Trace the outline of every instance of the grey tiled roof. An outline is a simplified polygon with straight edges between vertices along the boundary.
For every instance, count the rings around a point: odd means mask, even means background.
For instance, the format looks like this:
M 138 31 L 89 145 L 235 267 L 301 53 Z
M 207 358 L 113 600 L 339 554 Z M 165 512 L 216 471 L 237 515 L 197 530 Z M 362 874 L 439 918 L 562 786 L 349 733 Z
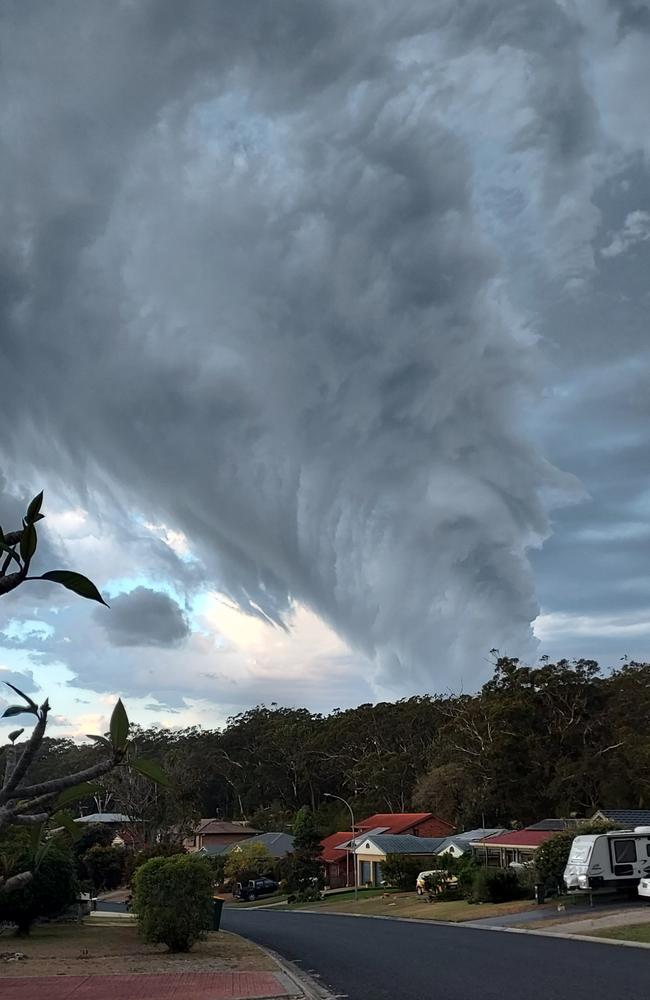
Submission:
M 79 817 L 73 821 L 83 824 L 127 824 L 131 822 L 129 816 L 119 813 L 94 813 Z
M 210 845 L 205 845 L 200 849 L 198 853 L 210 856 L 217 856 L 226 853 L 231 844 L 208 844 Z
M 370 841 L 381 851 L 385 853 L 424 855 L 435 854 L 447 838 L 435 838 L 419 837 L 407 834 L 395 835 L 380 835 L 357 837 L 357 850 L 361 851 L 366 843 Z
M 446 850 L 452 844 L 466 851 L 472 842 L 486 840 L 493 836 L 506 832 L 503 828 L 478 828 L 478 829 L 467 831 L 463 831 L 459 834 L 451 835 L 444 840 L 440 850 Z
M 228 854 L 236 848 L 256 844 L 260 844 L 267 848 L 267 849 L 274 858 L 283 858 L 293 851 L 294 837 L 288 834 L 280 832 L 266 832 L 234 844 L 227 845 Z
M 607 809 L 603 808 L 598 810 L 599 813 L 613 822 L 623 824 L 627 827 L 644 826 L 650 826 L 650 810 L 618 809 Z
M 564 819 L 558 818 L 551 818 L 542 820 L 534 824 L 527 826 L 525 830 L 552 831 L 563 831 L 569 827 L 575 825 Z

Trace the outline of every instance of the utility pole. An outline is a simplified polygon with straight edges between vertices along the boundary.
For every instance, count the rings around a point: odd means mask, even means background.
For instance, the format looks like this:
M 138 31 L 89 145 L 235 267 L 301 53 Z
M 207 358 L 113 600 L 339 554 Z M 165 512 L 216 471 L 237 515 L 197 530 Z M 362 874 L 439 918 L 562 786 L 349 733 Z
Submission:
M 354 894 L 355 902 L 358 901 L 358 882 L 357 859 L 357 846 L 354 813 L 351 805 L 347 800 L 340 796 L 330 793 L 324 793 L 324 797 L 335 799 L 341 801 L 349 810 L 351 818 L 351 825 L 353 840 L 352 839 L 353 848 L 354 870 Z

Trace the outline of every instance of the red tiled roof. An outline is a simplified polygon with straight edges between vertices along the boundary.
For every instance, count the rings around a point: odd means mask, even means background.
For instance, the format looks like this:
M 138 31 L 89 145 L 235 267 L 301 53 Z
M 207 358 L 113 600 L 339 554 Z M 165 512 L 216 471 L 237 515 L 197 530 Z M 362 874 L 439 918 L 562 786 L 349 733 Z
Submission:
M 412 827 L 432 819 L 437 819 L 432 813 L 403 813 L 401 814 L 391 813 L 385 814 L 375 814 L 365 819 L 358 824 L 358 829 L 366 831 L 382 827 L 387 828 L 382 832 L 393 834 L 397 834 L 408 830 Z M 444 821 L 439 821 L 447 825 L 450 831 L 454 828 Z
M 348 852 L 345 850 L 338 849 L 338 846 L 352 839 L 353 835 L 352 831 L 345 831 L 335 833 L 325 838 L 321 842 L 322 849 L 321 858 L 325 863 L 334 863 L 341 860 L 344 860 Z
M 532 830 L 527 828 L 518 831 L 514 831 L 490 837 L 485 842 L 487 847 L 499 846 L 526 847 L 536 848 L 557 834 L 558 831 L 552 830 Z M 479 840 L 472 843 L 480 844 L 484 842 Z

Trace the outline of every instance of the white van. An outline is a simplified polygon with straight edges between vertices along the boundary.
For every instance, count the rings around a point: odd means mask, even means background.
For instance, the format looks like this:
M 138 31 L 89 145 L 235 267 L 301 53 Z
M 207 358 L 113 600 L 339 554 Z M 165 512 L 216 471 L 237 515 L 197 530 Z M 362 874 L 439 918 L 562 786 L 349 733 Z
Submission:
M 618 830 L 599 834 L 581 835 L 574 838 L 564 876 L 564 880 L 569 892 L 590 891 L 601 888 L 626 889 L 637 887 L 642 878 L 650 876 L 650 827 L 638 827 L 631 831 Z

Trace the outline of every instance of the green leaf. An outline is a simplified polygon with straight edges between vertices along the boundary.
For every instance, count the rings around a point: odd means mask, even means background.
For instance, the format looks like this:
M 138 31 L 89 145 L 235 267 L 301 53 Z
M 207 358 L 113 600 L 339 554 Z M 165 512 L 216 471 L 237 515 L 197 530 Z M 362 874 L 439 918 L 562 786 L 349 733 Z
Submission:
M 118 699 L 112 714 L 110 722 L 110 734 L 112 746 L 115 751 L 123 751 L 126 747 L 129 729 L 129 722 L 127 714 L 121 699 Z
M 55 808 L 58 810 L 70 803 L 95 794 L 99 790 L 100 785 L 84 782 L 62 791 L 55 801 Z
M 75 823 L 69 813 L 61 811 L 54 814 L 51 818 L 52 822 L 64 828 L 71 838 L 73 842 L 79 840 L 83 832 L 79 825 Z
M 100 735 L 90 734 L 86 734 L 87 738 L 91 739 L 97 743 L 105 746 L 110 749 L 111 747 L 111 742 L 105 737 Z
M 9 741 L 13 743 L 24 731 L 24 727 L 11 732 L 8 736 Z
M 33 523 L 26 522 L 21 535 L 19 547 L 21 557 L 24 562 L 29 562 L 34 555 L 37 545 L 37 536 L 36 529 Z
M 9 706 L 3 713 L 1 717 L 4 718 L 8 718 L 27 713 L 35 714 L 32 709 L 26 706 L 17 706 Z
M 36 578 L 53 582 L 58 583 L 82 597 L 96 601 L 108 607 L 94 583 L 81 574 L 72 571 L 60 570 L 55 570 L 47 572 Z
M 25 519 L 30 524 L 36 520 L 40 511 L 43 499 L 43 490 L 38 495 L 33 498 L 29 505 Z
M 129 762 L 130 767 L 157 784 L 164 786 L 169 786 L 169 780 L 163 769 L 156 761 L 140 758 Z
M 36 702 L 35 702 L 21 690 L 9 682 L 4 681 L 8 687 L 9 687 L 17 694 L 29 705 L 31 710 L 35 713 L 37 713 L 38 709 Z

